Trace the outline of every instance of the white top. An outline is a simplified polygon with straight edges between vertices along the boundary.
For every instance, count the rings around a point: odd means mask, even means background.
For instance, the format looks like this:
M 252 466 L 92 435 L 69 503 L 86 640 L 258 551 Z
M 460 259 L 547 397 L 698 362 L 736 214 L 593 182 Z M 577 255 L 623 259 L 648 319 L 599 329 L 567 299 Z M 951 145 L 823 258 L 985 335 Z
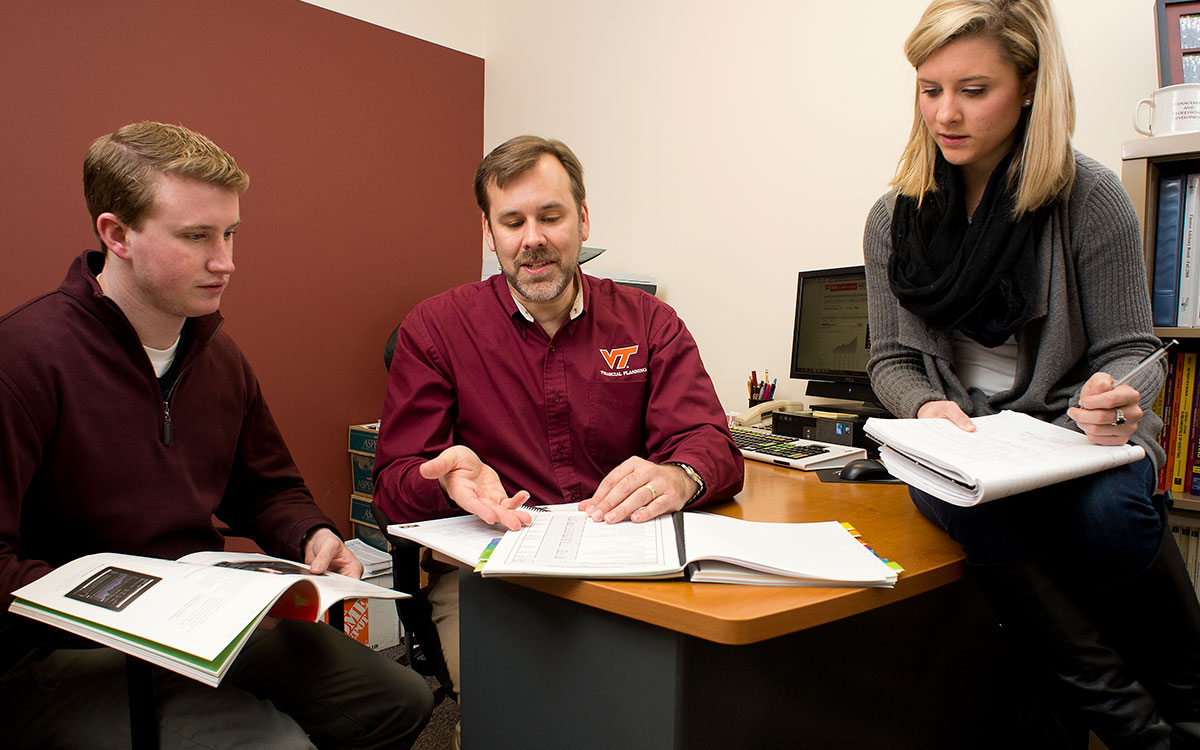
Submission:
M 157 375 L 160 379 L 169 370 L 173 362 L 179 342 L 178 337 L 173 344 L 167 349 L 157 349 L 147 346 L 143 346 Z
M 1017 345 L 1015 337 L 1011 337 L 998 347 L 989 348 L 956 330 L 953 334 L 954 358 L 956 373 L 965 387 L 979 389 L 989 396 L 1012 388 L 1016 370 L 1017 354 Z

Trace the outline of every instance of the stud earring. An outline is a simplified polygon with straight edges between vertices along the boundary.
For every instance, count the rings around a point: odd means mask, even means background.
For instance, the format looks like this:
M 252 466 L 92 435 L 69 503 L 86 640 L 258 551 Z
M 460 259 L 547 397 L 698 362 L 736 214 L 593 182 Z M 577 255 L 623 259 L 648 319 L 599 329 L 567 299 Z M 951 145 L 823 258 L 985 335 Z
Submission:
M 1024 100 L 1023 105 L 1025 107 L 1030 107 L 1032 103 L 1031 99 L 1028 98 Z

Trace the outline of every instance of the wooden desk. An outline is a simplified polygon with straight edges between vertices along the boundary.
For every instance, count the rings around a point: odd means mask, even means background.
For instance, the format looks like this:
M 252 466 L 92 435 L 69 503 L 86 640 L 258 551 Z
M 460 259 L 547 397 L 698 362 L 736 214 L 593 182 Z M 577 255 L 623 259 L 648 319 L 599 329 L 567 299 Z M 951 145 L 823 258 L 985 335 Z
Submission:
M 666 581 L 642 582 L 531 578 L 499 580 L 461 574 L 464 747 L 579 748 L 752 748 L 756 747 L 891 748 L 984 747 L 989 723 L 978 706 L 989 690 L 961 689 L 980 670 L 988 669 L 994 628 L 986 606 L 964 576 L 962 550 L 915 510 L 903 485 L 824 484 L 813 474 L 747 461 L 746 486 L 738 499 L 712 509 L 745 519 L 795 522 L 835 520 L 852 523 L 882 556 L 901 562 L 905 569 L 894 589 L 760 587 Z

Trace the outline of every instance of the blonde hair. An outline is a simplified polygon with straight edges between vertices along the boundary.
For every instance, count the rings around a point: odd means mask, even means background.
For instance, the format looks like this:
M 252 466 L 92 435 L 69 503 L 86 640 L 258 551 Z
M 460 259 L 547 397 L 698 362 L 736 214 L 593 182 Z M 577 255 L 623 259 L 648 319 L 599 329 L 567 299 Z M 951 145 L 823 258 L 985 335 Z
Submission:
M 1024 124 L 1019 148 L 1009 166 L 1008 185 L 1016 194 L 1014 213 L 1017 217 L 1053 200 L 1071 188 L 1075 171 L 1071 139 L 1076 121 L 1073 89 L 1057 25 L 1049 0 L 933 0 L 906 41 L 905 56 L 915 69 L 950 42 L 973 36 L 984 36 L 996 39 L 1021 77 L 1035 74 L 1035 91 L 1030 111 Z M 919 199 L 936 188 L 934 169 L 939 147 L 924 122 L 920 106 L 920 85 L 916 87 L 913 128 L 892 182 L 900 194 Z
M 155 199 L 156 174 L 169 174 L 198 180 L 225 188 L 240 194 L 248 188 L 249 176 L 238 167 L 234 158 L 206 137 L 182 126 L 149 121 L 129 124 L 94 141 L 85 156 L 83 174 L 85 198 L 95 232 L 97 216 L 109 211 L 133 229 L 140 229 L 144 217 Z

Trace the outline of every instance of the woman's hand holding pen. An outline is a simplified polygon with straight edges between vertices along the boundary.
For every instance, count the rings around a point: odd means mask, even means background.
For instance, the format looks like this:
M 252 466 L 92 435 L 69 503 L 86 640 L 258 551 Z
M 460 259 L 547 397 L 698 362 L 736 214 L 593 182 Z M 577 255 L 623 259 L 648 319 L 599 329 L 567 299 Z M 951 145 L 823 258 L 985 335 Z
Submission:
M 1143 412 L 1139 404 L 1140 394 L 1127 384 L 1114 387 L 1114 380 L 1108 373 L 1100 372 L 1093 375 L 1084 385 L 1081 391 L 1078 407 L 1071 407 L 1067 413 L 1094 444 L 1103 445 L 1122 445 L 1127 443 L 1136 429 Z

